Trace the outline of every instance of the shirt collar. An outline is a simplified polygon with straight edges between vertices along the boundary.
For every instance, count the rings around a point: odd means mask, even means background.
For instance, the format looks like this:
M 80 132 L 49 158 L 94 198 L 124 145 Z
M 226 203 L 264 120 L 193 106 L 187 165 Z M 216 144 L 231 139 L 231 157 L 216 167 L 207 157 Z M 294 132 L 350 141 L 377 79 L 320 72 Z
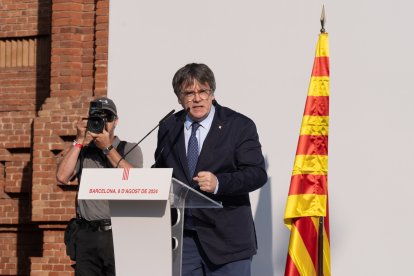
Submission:
M 209 128 L 207 127 L 211 126 L 214 116 L 215 112 L 215 108 L 213 104 L 207 117 L 201 121 L 199 121 L 200 126 L 204 128 Z M 190 129 L 193 122 L 194 122 L 187 114 L 186 119 L 184 124 L 186 129 L 188 130 Z

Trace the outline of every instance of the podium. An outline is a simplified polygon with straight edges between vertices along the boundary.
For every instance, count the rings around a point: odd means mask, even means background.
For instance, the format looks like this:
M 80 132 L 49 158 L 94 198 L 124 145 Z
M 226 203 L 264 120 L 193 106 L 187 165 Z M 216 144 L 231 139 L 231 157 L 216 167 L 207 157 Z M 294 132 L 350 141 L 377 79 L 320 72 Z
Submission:
M 176 179 L 172 177 L 172 168 L 133 169 L 97 168 L 83 168 L 78 200 L 107 200 L 110 208 L 116 267 L 117 276 L 132 275 L 154 275 L 181 276 L 182 242 L 184 215 L 184 208 L 222 208 L 222 205 Z

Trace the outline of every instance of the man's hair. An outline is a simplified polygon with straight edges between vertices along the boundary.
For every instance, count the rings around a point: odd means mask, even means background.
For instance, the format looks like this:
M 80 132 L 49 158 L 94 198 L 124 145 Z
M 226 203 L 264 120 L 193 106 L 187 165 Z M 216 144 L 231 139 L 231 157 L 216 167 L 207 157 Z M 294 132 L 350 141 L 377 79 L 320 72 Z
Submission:
M 211 69 L 207 65 L 203 64 L 192 63 L 186 65 L 180 69 L 176 72 L 173 78 L 172 84 L 173 86 L 174 92 L 179 98 L 181 91 L 182 93 L 182 88 L 192 84 L 196 81 L 202 84 L 207 83 L 214 94 L 216 87 L 215 77 Z

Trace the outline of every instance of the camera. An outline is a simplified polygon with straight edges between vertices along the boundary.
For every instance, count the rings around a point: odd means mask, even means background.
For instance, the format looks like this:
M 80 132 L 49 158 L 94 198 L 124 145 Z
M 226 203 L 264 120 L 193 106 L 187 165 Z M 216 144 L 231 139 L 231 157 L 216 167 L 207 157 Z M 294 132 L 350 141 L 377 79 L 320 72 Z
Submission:
M 112 112 L 106 111 L 106 110 L 102 108 L 102 102 L 91 102 L 89 112 L 87 126 L 87 130 L 93 133 L 102 133 L 105 126 L 107 122 L 111 122 L 115 119 L 116 115 L 112 114 Z

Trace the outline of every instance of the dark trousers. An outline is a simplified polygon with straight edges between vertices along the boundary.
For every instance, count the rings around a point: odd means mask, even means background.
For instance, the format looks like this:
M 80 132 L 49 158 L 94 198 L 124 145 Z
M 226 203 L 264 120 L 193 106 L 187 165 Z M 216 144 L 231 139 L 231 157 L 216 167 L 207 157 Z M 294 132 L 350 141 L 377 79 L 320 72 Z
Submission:
M 185 230 L 183 237 L 183 244 L 182 267 L 182 276 L 251 276 L 251 258 L 241 260 L 229 263 L 222 265 L 215 265 L 210 262 L 205 254 L 202 249 L 196 233 L 195 231 L 191 231 Z
M 111 276 L 115 275 L 115 264 L 113 243 L 112 230 L 103 231 L 96 227 L 83 223 L 82 223 L 76 239 L 76 255 L 75 276 Z

